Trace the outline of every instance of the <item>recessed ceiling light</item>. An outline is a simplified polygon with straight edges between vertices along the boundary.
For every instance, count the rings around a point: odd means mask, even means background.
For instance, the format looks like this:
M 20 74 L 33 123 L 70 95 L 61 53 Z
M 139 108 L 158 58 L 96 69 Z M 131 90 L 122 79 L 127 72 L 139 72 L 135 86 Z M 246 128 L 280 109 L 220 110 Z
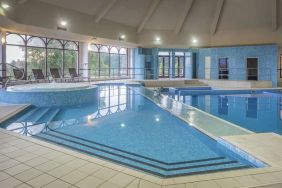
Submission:
M 120 39 L 125 39 L 126 37 L 123 33 L 121 36 L 120 34 Z
M 6 3 L 3 3 L 1 4 L 2 8 L 7 9 L 11 6 L 10 5 Z
M 155 118 L 155 121 L 158 122 L 161 120 L 159 118 Z
M 162 39 L 160 37 L 156 37 L 156 41 L 160 41 Z
M 67 26 L 67 22 L 65 21 L 61 21 L 60 24 L 62 26 Z
M 192 41 L 193 44 L 195 44 L 199 41 L 195 38 L 193 38 Z
M 125 127 L 125 124 L 123 123 L 119 126 L 124 127 Z

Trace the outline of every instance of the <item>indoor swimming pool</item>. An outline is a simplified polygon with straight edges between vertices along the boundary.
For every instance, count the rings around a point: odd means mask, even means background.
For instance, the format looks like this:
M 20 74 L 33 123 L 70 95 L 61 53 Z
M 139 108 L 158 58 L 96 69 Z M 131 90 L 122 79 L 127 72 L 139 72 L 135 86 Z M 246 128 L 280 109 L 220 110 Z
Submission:
M 195 91 L 189 90 L 182 90 L 175 94 L 170 94 L 170 98 L 171 97 L 185 104 L 190 105 L 208 113 L 223 119 L 247 129 L 258 133 L 269 132 L 273 132 L 278 134 L 282 134 L 282 95 L 279 90 L 205 90 L 201 91 L 199 90 Z
M 31 107 L 22 113 L 2 124 L 1 127 L 14 132 L 53 143 L 90 155 L 98 157 L 118 163 L 129 167 L 147 172 L 162 177 L 170 177 L 227 170 L 231 170 L 258 167 L 262 166 L 249 161 L 238 154 L 228 149 L 213 138 L 208 136 L 172 114 L 155 103 L 146 93 L 152 92 L 140 86 L 132 86 L 120 84 L 118 85 L 100 85 L 98 88 L 98 96 L 96 102 L 89 104 L 69 107 Z M 162 98 L 156 99 L 162 101 Z

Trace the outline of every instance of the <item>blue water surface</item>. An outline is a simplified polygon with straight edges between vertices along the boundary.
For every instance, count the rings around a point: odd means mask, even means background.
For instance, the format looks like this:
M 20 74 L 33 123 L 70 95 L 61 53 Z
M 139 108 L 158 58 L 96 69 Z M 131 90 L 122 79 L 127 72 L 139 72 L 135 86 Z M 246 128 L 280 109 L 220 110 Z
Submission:
M 216 141 L 200 132 L 156 104 L 138 92 L 138 88 L 122 85 L 101 85 L 99 88 L 99 94 L 96 103 L 86 105 L 69 107 L 56 107 L 40 108 L 32 107 L 25 112 L 10 120 L 3 124 L 2 127 L 18 133 L 55 143 L 75 150 L 107 159 L 125 165 L 157 175 L 167 177 L 188 174 L 202 173 L 232 169 L 248 168 L 253 166 L 252 164 L 235 154 L 224 150 Z M 195 103 L 194 97 L 191 101 Z
M 211 114 L 228 121 L 238 125 L 242 127 L 257 133 L 272 132 L 282 135 L 282 94 L 277 91 L 265 91 L 257 91 L 252 93 L 252 91 L 222 91 L 222 95 L 219 91 L 209 91 L 203 92 L 201 91 L 197 92 L 197 91 L 188 93 L 182 92 L 178 95 L 169 95 L 173 98 L 179 101 L 184 103 L 195 107 Z

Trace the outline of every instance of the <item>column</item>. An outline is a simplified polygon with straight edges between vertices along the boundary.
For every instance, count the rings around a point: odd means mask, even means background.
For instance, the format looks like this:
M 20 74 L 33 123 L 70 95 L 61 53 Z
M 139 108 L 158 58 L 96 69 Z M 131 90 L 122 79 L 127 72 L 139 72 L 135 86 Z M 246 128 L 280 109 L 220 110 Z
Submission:
M 78 64 L 80 75 L 81 73 L 84 78 L 90 77 L 90 72 L 89 68 L 90 66 L 88 64 L 89 61 L 88 56 L 88 43 L 84 42 L 79 42 L 79 66 Z

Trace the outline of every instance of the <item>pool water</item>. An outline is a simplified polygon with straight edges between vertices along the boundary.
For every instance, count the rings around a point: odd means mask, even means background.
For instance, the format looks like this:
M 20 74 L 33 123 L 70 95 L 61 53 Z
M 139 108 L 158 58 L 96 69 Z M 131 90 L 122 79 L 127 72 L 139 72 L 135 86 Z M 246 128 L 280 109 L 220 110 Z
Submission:
M 218 171 L 225 170 L 230 170 L 255 167 L 254 165 L 228 150 L 211 138 L 200 132 L 164 109 L 160 107 L 139 92 L 140 87 L 136 87 L 123 85 L 101 85 L 99 88 L 99 94 L 96 103 L 81 106 L 48 108 L 40 108 L 32 107 L 19 115 L 2 124 L 2 128 L 22 134 L 64 146 L 71 149 L 91 155 L 103 158 L 111 161 L 156 175 L 163 177 L 169 177 Z
M 218 117 L 233 123 L 247 129 L 258 133 L 269 132 L 273 132 L 282 135 L 282 95 L 277 91 L 265 91 L 257 91 L 252 93 L 251 91 L 222 91 L 222 95 L 220 91 L 205 91 L 183 92 L 178 95 L 169 95 L 179 101 L 197 108 Z

